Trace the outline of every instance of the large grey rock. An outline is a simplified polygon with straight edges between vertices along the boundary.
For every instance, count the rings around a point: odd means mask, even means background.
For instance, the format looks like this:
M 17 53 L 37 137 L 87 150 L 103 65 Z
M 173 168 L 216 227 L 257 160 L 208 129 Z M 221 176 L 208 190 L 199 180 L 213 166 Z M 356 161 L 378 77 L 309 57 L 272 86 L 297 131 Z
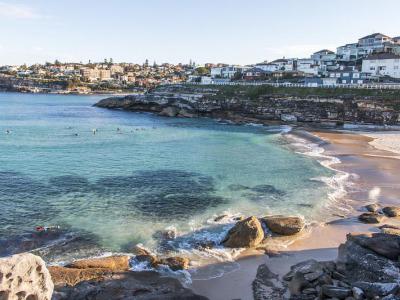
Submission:
M 354 241 L 358 244 L 363 247 L 371 250 L 380 255 L 388 258 L 393 260 L 397 260 L 400 255 L 400 237 L 394 235 L 383 233 L 374 233 L 370 234 L 350 234 L 347 236 L 348 240 Z
M 370 282 L 394 282 L 400 279 L 400 269 L 397 263 L 385 257 L 379 255 L 375 252 L 360 245 L 353 240 L 349 239 L 343 244 L 339 246 L 339 251 L 337 265 L 338 272 L 344 274 L 349 282 L 363 281 Z
M 399 289 L 399 284 L 397 283 L 392 283 L 372 282 L 374 283 L 368 282 L 356 282 L 352 285 L 359 288 L 363 291 L 366 296 L 372 298 L 377 297 L 381 297 L 396 293 Z
M 0 258 L 0 299 L 11 300 L 29 299 L 30 300 L 50 300 L 53 292 L 54 286 L 49 272 L 46 267 L 45 262 L 40 257 L 27 253 L 23 253 L 4 258 Z
M 298 273 L 303 274 L 305 279 L 308 281 L 312 281 L 316 279 L 324 274 L 324 265 L 320 262 L 317 261 L 313 259 L 305 261 L 304 261 L 292 266 L 290 272 L 286 274 L 283 278 L 288 281 L 292 280 L 292 279 L 296 273 Z
M 182 300 L 186 299 L 191 300 L 204 300 L 208 298 L 201 296 L 195 294 L 190 290 L 183 287 L 177 279 L 161 276 L 155 272 L 123 272 L 121 273 L 113 273 L 104 278 L 100 282 L 99 280 L 83 281 L 73 287 L 60 287 L 57 291 L 57 300 L 109 300 L 113 299 L 136 300 L 142 300 L 146 299 L 159 300 L 163 299 L 170 300 Z
M 333 298 L 344 299 L 349 296 L 352 295 L 352 290 L 348 288 L 340 287 L 332 285 L 324 285 L 321 287 L 321 291 L 324 296 L 327 296 Z
M 391 206 L 389 207 L 384 207 L 382 210 L 385 215 L 389 217 L 399 217 L 400 215 L 400 207 Z
M 364 299 L 364 294 L 363 290 L 357 287 L 353 287 L 352 290 L 353 296 L 355 300 L 360 300 Z
M 274 233 L 282 235 L 293 235 L 302 231 L 305 225 L 304 221 L 302 218 L 294 216 L 281 216 L 277 215 L 279 216 L 268 216 L 264 217 L 261 219 L 264 224 Z
M 256 277 L 252 284 L 253 296 L 254 300 L 260 300 L 281 299 L 287 299 L 288 293 L 287 289 L 279 279 L 278 275 L 271 272 L 266 264 L 263 264 L 258 267 Z
M 234 248 L 253 247 L 257 246 L 263 240 L 264 236 L 264 232 L 261 225 L 260 221 L 256 217 L 252 216 L 244 220 L 237 222 L 234 227 L 230 229 L 222 244 L 226 247 Z

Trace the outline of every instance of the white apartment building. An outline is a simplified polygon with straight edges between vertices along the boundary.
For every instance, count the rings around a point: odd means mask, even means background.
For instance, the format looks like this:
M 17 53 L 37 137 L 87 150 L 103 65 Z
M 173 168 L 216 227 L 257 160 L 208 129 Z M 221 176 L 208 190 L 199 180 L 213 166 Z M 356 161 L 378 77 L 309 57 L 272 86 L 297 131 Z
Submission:
M 315 59 L 310 59 L 304 58 L 306 59 L 298 59 L 297 62 L 297 71 L 305 73 L 305 74 L 318 75 L 319 69 L 319 67 L 314 60 Z
M 279 67 L 278 64 L 270 63 L 259 63 L 261 64 L 256 64 L 256 67 L 262 69 L 264 71 L 269 72 L 273 72 L 277 71 Z
M 211 68 L 211 69 L 210 73 L 212 78 L 223 78 L 230 79 L 234 77 L 237 73 L 242 73 L 246 70 L 250 68 L 251 67 L 246 67 L 240 66 L 230 65 L 232 66 L 221 67 L 217 67 Z
M 395 54 L 391 53 L 379 53 L 377 54 L 372 54 L 365 58 L 362 63 L 362 72 L 367 74 L 371 76 L 389 76 L 395 78 L 400 78 L 400 55 Z
M 283 71 L 288 72 L 295 71 L 296 69 L 296 65 L 297 59 L 291 59 L 281 58 L 283 59 L 278 59 L 271 62 L 271 64 L 275 64 L 277 66 L 277 70 L 275 71 Z

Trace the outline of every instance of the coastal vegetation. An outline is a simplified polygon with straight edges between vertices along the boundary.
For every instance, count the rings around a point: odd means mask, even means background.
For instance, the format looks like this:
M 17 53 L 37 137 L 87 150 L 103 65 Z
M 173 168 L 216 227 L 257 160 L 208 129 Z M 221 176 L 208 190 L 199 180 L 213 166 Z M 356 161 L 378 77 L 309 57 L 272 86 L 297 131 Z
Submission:
M 367 97 L 372 99 L 392 100 L 396 100 L 400 101 L 400 90 L 378 89 L 339 88 L 341 87 L 329 88 L 324 88 L 320 87 L 316 88 L 310 87 L 278 87 L 270 85 L 258 85 L 254 86 L 250 85 L 205 85 L 200 87 L 196 87 L 197 90 L 204 90 L 211 89 L 216 91 L 218 97 L 223 97 L 244 96 L 252 100 L 258 99 L 261 96 L 267 95 L 274 96 L 280 96 L 311 97 L 338 98 L 342 99 L 351 98 L 358 98 Z

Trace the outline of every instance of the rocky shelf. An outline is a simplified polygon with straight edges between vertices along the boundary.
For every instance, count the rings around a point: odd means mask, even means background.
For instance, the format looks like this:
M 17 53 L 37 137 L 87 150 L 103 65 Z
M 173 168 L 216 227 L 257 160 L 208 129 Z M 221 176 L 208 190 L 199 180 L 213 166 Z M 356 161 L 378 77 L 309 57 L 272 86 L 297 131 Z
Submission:
M 216 119 L 230 120 L 237 123 L 250 122 L 266 124 L 271 121 L 324 123 L 334 125 L 340 125 L 347 122 L 352 123 L 386 125 L 395 125 L 400 123 L 400 95 L 371 93 L 364 96 L 357 94 L 349 94 L 337 95 L 339 93 L 315 95 L 312 89 L 305 89 L 310 93 L 288 93 L 284 94 L 285 90 L 280 93 L 267 89 L 259 91 L 253 91 L 246 87 L 236 87 L 232 90 L 226 90 L 226 87 L 196 87 L 184 86 L 161 86 L 143 95 L 131 95 L 123 97 L 112 97 L 101 100 L 95 106 L 105 108 L 141 112 L 150 112 L 169 117 L 210 117 Z

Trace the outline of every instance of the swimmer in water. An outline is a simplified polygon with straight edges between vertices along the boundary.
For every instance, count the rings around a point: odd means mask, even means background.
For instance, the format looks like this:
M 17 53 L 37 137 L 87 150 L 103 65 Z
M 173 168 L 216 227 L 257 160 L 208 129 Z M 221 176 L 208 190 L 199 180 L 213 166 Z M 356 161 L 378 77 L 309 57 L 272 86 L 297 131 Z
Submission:
M 78 136 L 78 133 L 75 133 L 74 136 Z
M 97 129 L 93 129 L 92 131 L 94 136 L 97 132 Z
M 6 131 L 6 134 L 10 134 L 11 132 L 8 128 Z

